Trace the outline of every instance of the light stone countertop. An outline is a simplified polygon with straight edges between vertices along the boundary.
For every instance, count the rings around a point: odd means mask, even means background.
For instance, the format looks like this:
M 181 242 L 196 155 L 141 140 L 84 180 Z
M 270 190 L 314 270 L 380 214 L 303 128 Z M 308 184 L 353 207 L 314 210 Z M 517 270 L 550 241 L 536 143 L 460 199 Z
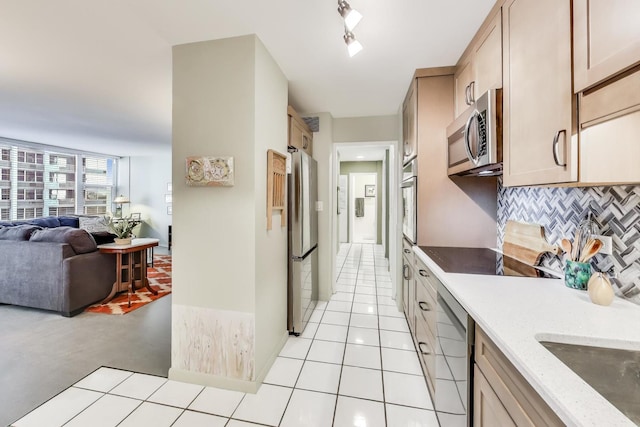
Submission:
M 543 340 L 635 350 L 640 350 L 640 306 L 617 297 L 609 307 L 596 305 L 590 302 L 587 292 L 567 288 L 562 280 L 444 273 L 419 247 L 414 247 L 414 252 L 434 273 L 532 386 L 567 425 L 584 426 L 631 426 L 635 424 L 539 343 Z

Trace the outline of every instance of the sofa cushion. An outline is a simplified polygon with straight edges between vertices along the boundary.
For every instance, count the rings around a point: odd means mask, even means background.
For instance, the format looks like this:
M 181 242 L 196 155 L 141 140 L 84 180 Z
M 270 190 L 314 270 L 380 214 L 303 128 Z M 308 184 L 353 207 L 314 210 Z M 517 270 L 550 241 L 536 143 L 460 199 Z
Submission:
M 67 226 L 75 228 L 79 228 L 79 217 L 75 216 L 61 216 L 59 217 L 58 217 L 60 224 L 60 226 Z
M 9 227 L 0 228 L 0 240 L 25 241 L 30 240 L 30 238 L 35 231 L 42 228 L 36 225 L 23 224 Z
M 105 219 L 101 216 L 91 217 L 83 217 L 82 215 L 79 219 L 79 228 L 83 229 L 90 233 L 95 232 L 108 232 L 110 231 L 108 227 L 105 223 Z
M 6 227 L 11 227 L 21 225 L 37 225 L 30 222 L 33 220 L 16 220 L 12 221 L 4 221 L 0 222 L 0 225 Z
M 52 228 L 61 226 L 60 222 L 57 217 L 52 216 L 48 216 L 50 217 L 37 218 L 30 220 L 29 223 L 32 224 L 37 225 L 44 228 Z
M 80 254 L 92 252 L 97 250 L 96 242 L 93 238 L 87 231 L 70 227 L 58 227 L 56 228 L 42 229 L 35 232 L 32 234 L 30 241 L 35 242 L 47 242 L 66 243 L 70 245 L 76 254 Z

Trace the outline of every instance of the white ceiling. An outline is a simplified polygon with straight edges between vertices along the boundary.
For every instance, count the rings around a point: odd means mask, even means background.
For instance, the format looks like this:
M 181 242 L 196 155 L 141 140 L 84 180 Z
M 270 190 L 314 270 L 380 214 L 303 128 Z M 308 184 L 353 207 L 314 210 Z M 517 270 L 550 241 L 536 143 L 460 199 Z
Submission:
M 340 162 L 357 161 L 382 161 L 385 157 L 386 151 L 388 147 L 373 147 L 369 145 L 367 146 L 343 147 L 338 148 Z
M 289 79 L 290 103 L 303 112 L 329 112 L 335 117 L 373 116 L 396 114 L 415 68 L 450 65 L 455 63 L 493 4 L 495 0 L 404 0 L 398 1 L 352 0 L 351 5 L 365 16 L 354 32 L 365 48 L 355 58 L 349 58 L 342 38 L 343 28 L 335 0 L 55 0 L 0 0 L 0 136 L 48 144 L 123 155 L 143 154 L 154 148 L 169 149 L 171 142 L 171 45 L 256 33 Z

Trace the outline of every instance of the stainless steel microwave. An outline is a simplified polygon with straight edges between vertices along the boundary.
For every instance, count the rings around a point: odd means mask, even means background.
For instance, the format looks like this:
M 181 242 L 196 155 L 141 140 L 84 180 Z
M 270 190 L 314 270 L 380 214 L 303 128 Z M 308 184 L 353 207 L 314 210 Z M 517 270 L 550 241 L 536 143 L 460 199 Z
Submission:
M 448 160 L 448 175 L 471 176 L 493 176 L 502 174 L 502 89 L 491 89 L 478 98 L 470 107 L 447 128 Z

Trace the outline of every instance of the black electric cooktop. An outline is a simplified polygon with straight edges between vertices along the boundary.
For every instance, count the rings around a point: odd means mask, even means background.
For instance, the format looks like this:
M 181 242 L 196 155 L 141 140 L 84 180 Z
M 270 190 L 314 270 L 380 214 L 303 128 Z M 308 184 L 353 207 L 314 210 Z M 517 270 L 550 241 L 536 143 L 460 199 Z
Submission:
M 418 247 L 433 260 L 444 271 L 448 273 L 455 273 L 489 275 L 529 277 L 558 278 L 558 277 L 548 272 L 521 262 L 517 260 L 490 249 L 486 248 L 439 247 L 427 246 Z

